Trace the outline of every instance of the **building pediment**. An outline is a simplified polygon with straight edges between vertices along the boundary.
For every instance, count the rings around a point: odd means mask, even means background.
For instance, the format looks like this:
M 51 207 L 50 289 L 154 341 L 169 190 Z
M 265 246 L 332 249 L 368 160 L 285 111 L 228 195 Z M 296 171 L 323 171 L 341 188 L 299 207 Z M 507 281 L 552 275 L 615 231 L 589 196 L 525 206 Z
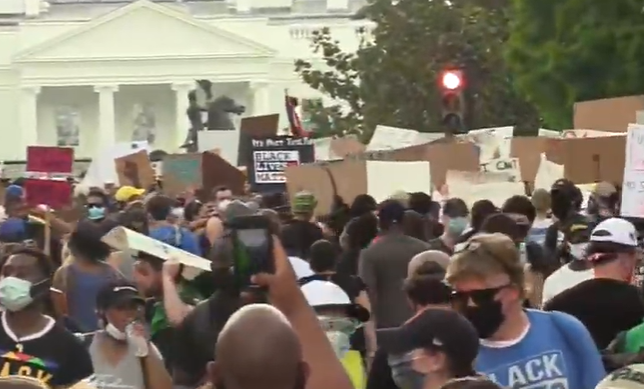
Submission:
M 96 19 L 77 29 L 19 53 L 15 62 L 74 61 L 154 59 L 227 58 L 257 58 L 274 56 L 275 52 L 272 48 L 233 33 L 209 25 L 168 7 L 145 0 L 139 0 Z

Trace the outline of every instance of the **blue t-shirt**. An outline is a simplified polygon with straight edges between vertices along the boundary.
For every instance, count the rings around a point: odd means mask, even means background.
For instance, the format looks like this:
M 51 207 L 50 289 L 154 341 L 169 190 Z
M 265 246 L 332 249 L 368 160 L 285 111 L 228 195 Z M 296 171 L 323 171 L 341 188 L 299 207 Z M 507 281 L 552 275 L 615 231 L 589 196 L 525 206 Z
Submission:
M 170 245 L 181 249 L 194 255 L 201 256 L 201 247 L 195 234 L 184 228 L 180 228 L 170 225 L 162 226 L 151 229 L 149 233 L 149 237 L 163 242 Z
M 544 388 L 557 389 L 594 389 L 596 385 L 606 374 L 600 355 L 591 336 L 583 324 L 572 316 L 559 312 L 547 312 L 532 310 L 526 310 L 530 323 L 530 328 L 524 338 L 517 343 L 507 347 L 492 347 L 481 344 L 476 363 L 476 369 L 500 385 L 512 389 Z

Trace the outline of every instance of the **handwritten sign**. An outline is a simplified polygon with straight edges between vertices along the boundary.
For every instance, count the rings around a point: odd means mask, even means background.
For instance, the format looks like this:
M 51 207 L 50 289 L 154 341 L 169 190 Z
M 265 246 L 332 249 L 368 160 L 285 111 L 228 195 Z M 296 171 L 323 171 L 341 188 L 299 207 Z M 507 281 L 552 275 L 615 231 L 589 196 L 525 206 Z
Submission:
M 254 191 L 263 192 L 271 192 L 284 191 L 286 188 L 286 178 L 284 171 L 287 166 L 297 166 L 301 164 L 314 162 L 314 146 L 312 141 L 307 138 L 297 138 L 280 136 L 260 139 L 251 139 L 251 160 L 246 165 L 249 169 L 248 174 L 251 187 Z
M 634 125 L 629 125 L 628 134 L 626 138 L 626 149 L 625 153 L 624 178 L 622 188 L 622 194 L 621 215 L 628 217 L 644 217 L 644 130 L 644 126 Z
M 481 163 L 480 166 L 481 171 L 485 173 L 508 173 L 510 177 L 510 182 L 516 182 L 521 181 L 521 176 L 518 158 L 500 158 L 492 160 L 485 163 Z
M 66 173 L 71 174 L 73 170 L 74 154 L 73 148 L 61 147 L 37 146 L 28 146 L 27 151 L 27 162 L 26 171 L 30 172 L 47 173 Z
M 28 205 L 33 206 L 44 204 L 52 208 L 62 208 L 70 204 L 72 193 L 71 185 L 67 181 L 38 179 L 27 179 L 25 183 L 26 201 Z
M 140 150 L 138 152 L 115 159 L 114 161 L 120 185 L 127 185 L 139 188 L 148 188 L 154 184 L 155 176 L 154 170 L 150 162 L 148 154 L 146 150 Z
M 116 227 L 104 236 L 101 240 L 115 249 L 122 251 L 127 251 L 131 250 L 139 252 L 144 252 L 164 260 L 175 258 L 185 266 L 184 270 L 182 274 L 186 279 L 191 280 L 204 271 L 210 271 L 210 261 L 170 245 L 123 227 Z

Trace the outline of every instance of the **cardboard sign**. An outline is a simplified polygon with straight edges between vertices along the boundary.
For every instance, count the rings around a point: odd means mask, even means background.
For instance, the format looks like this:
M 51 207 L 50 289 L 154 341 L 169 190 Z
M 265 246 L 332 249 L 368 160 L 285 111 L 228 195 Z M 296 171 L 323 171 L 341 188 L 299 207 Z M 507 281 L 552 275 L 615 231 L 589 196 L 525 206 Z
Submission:
M 26 179 L 25 184 L 26 200 L 27 204 L 34 207 L 43 204 L 53 208 L 62 208 L 67 206 L 70 204 L 72 196 L 72 190 L 71 186 L 68 182 L 59 180 L 31 179 Z
M 246 164 L 248 171 L 249 182 L 253 191 L 260 192 L 283 192 L 286 188 L 286 177 L 283 172 L 287 166 L 298 166 L 302 164 L 314 162 L 314 149 L 313 142 L 307 138 L 297 138 L 280 136 L 260 139 L 251 139 L 249 149 L 252 150 L 251 158 Z
M 66 147 L 32 146 L 27 146 L 27 162 L 26 171 L 30 172 L 47 173 L 62 173 L 71 174 L 73 170 L 74 154 L 74 149 Z
M 623 132 L 629 124 L 636 122 L 636 112 L 644 109 L 644 96 L 638 95 L 636 96 L 630 96 L 611 98 L 589 101 L 575 103 L 573 108 L 574 116 L 574 128 L 579 129 L 583 129 L 614 132 Z
M 626 141 L 624 177 L 622 188 L 621 209 L 620 207 L 621 216 L 644 218 L 644 125 L 629 125 L 628 129 L 628 133 Z
M 315 214 L 328 214 L 331 209 L 334 194 L 341 196 L 345 202 L 351 203 L 356 196 L 367 193 L 373 196 L 378 201 L 385 200 L 398 191 L 431 193 L 431 184 L 430 167 L 428 161 L 413 161 L 409 162 L 391 161 L 368 161 L 355 159 L 318 164 L 312 164 L 296 166 L 288 166 L 285 171 L 288 192 L 291 199 L 299 191 L 306 190 L 314 194 L 318 203 Z
M 213 152 L 204 152 L 202 156 L 203 188 L 208 192 L 212 189 L 222 185 L 227 186 L 236 195 L 240 195 L 244 193 L 247 179 L 246 172 L 232 165 L 220 155 Z
M 139 252 L 144 252 L 164 260 L 175 258 L 184 265 L 182 276 L 189 280 L 193 279 L 204 271 L 210 271 L 210 261 L 201 257 L 195 255 L 147 236 L 123 227 L 116 227 L 106 234 L 101 240 L 116 250 L 128 252 L 134 251 Z
M 250 139 L 254 138 L 256 139 L 273 137 L 277 136 L 279 121 L 279 114 L 273 114 L 269 115 L 258 116 L 242 118 L 239 133 L 239 145 L 237 166 L 242 166 L 251 159 Z
M 511 182 L 518 182 L 522 181 L 521 176 L 520 167 L 518 158 L 509 158 L 500 158 L 483 163 L 480 164 L 480 168 L 482 172 L 503 173 L 507 173 L 510 177 Z
M 583 138 L 562 140 L 564 151 L 564 177 L 569 179 L 577 184 L 581 184 L 604 181 L 616 183 L 622 182 L 624 172 L 625 160 L 626 136 L 610 136 L 612 137 L 592 138 Z
M 146 150 L 141 150 L 133 154 L 118 158 L 114 160 L 120 186 L 132 186 L 146 189 L 152 186 L 155 182 L 155 171 L 151 164 Z
M 163 182 L 164 192 L 171 196 L 175 196 L 189 188 L 199 188 L 203 185 L 202 162 L 202 153 L 192 153 L 190 154 L 175 154 L 167 155 L 163 160 Z

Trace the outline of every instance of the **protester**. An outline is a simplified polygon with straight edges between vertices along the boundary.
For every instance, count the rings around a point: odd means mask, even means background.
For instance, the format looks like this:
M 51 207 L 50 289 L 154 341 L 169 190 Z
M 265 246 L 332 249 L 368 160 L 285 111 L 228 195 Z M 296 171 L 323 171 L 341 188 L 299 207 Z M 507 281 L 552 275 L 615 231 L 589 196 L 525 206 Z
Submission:
M 332 243 L 325 240 L 320 240 L 311 246 L 309 262 L 312 270 L 314 274 L 307 277 L 300 278 L 298 282 L 304 287 L 310 282 L 319 281 L 329 281 L 340 287 L 352 303 L 361 306 L 369 312 L 371 311 L 371 306 L 365 285 L 359 277 L 336 271 L 336 262 L 337 254 L 335 246 Z M 364 328 L 357 328 L 351 339 L 351 343 L 352 349 L 358 351 L 363 357 L 372 358 L 376 350 L 375 326 L 372 320 L 365 323 Z M 307 300 L 311 303 L 309 296 L 305 293 Z
M 429 235 L 427 230 L 426 225 L 421 215 L 415 211 L 411 210 L 406 210 L 403 220 L 403 232 L 407 235 L 423 241 L 429 241 Z
M 281 233 L 281 238 L 289 256 L 301 258 L 307 258 L 310 247 L 313 243 L 323 238 L 323 234 L 321 228 L 312 222 L 314 209 L 317 205 L 317 201 L 312 193 L 304 191 L 295 194 L 291 207 L 293 215 L 293 220 L 283 226 Z
M 353 350 L 350 339 L 359 327 L 369 320 L 370 313 L 367 308 L 352 301 L 341 287 L 332 282 L 319 280 L 312 280 L 302 286 L 302 292 L 308 303 L 315 311 L 322 327 L 330 342 L 337 356 L 341 361 L 355 388 L 360 389 L 365 387 L 366 375 L 360 350 Z
M 387 200 L 381 204 L 378 215 L 379 225 L 381 233 L 380 238 L 361 252 L 359 260 L 359 275 L 366 285 L 373 311 L 375 315 L 377 328 L 387 328 L 397 326 L 401 324 L 411 317 L 411 311 L 408 306 L 403 292 L 400 287 L 402 280 L 406 277 L 408 264 L 415 255 L 430 248 L 427 243 L 403 234 L 402 225 L 405 209 L 397 200 Z
M 25 376 L 13 375 L 9 375 L 7 376 L 0 376 L 0 389 L 50 389 L 44 382 L 35 378 Z M 77 388 L 80 389 L 85 389 L 83 388 Z M 76 386 L 73 387 L 76 389 Z
M 638 363 L 623 367 L 609 374 L 596 385 L 595 389 L 644 389 L 644 364 Z
M 470 238 L 474 235 L 479 232 L 486 218 L 490 215 L 498 212 L 497 207 L 490 200 L 484 199 L 475 202 L 472 206 L 471 211 L 471 215 L 470 228 L 465 231 L 461 235 L 458 239 L 458 243 L 466 242 Z
M 150 237 L 200 257 L 201 253 L 201 247 L 196 236 L 192 232 L 185 228 L 172 223 L 169 219 L 173 208 L 174 201 L 169 197 L 160 195 L 156 195 L 148 200 L 146 204 L 146 209 L 151 219 L 149 229 L 149 235 Z
M 97 190 L 90 190 L 87 196 L 85 205 L 86 211 L 86 218 L 94 222 L 99 223 L 103 221 L 107 217 L 108 213 L 109 205 L 109 200 L 107 196 L 103 191 Z
M 598 224 L 592 232 L 589 245 L 586 249 L 585 258 L 592 266 L 594 277 L 566 290 L 554 297 L 544 305 L 544 310 L 565 312 L 576 317 L 586 326 L 599 349 L 604 349 L 621 331 L 625 331 L 641 323 L 644 318 L 644 304 L 639 289 L 631 283 L 635 269 L 638 263 L 637 252 L 638 254 L 637 233 L 632 223 L 620 218 L 609 218 Z
M 443 234 L 439 237 L 429 242 L 430 249 L 442 251 L 449 255 L 452 254 L 460 236 L 467 229 L 469 221 L 468 218 L 469 214 L 469 210 L 465 202 L 459 198 L 451 198 L 445 202 L 444 207 L 443 205 L 442 223 L 445 227 Z
M 421 269 L 422 265 L 428 262 L 434 262 L 438 264 L 441 268 L 446 269 L 448 264 L 449 264 L 450 258 L 447 254 L 437 250 L 430 250 L 420 253 L 413 257 L 408 266 L 408 271 L 407 276 L 408 278 L 417 273 Z
M 442 234 L 442 227 L 434 217 L 433 212 L 432 213 L 434 204 L 431 197 L 427 194 L 423 192 L 414 192 L 409 194 L 409 209 L 414 211 L 420 214 L 425 225 L 426 236 L 428 240 L 434 239 L 438 237 Z
M 374 240 L 378 233 L 378 218 L 370 212 L 353 219 L 347 226 L 344 235 L 345 239 L 341 244 L 342 252 L 337 267 L 338 272 L 340 272 L 351 275 L 357 275 L 360 253 L 364 249 Z
M 580 213 L 580 210 L 583 199 L 581 192 L 570 180 L 564 179 L 560 179 L 554 182 L 550 191 L 552 215 L 557 219 L 546 231 L 546 239 L 544 245 L 547 253 L 552 253 L 556 252 L 557 247 L 560 242 L 563 232 L 568 230 L 569 226 L 575 224 L 584 224 L 588 223 L 588 218 Z
M 438 389 L 452 378 L 472 377 L 477 376 L 474 367 L 479 348 L 479 342 L 476 330 L 466 319 L 459 314 L 450 310 L 440 309 L 424 309 L 407 322 L 398 328 L 378 330 L 380 345 L 388 354 L 388 362 L 391 367 L 393 379 L 398 388 L 421 389 Z
M 99 329 L 95 303 L 98 291 L 111 280 L 123 277 L 114 268 L 105 262 L 110 254 L 110 248 L 100 240 L 104 233 L 100 226 L 90 221 L 80 221 L 69 239 L 68 245 L 71 255 L 71 259 L 60 267 L 54 275 L 53 286 L 65 294 L 65 309 L 71 319 L 80 325 L 83 330 L 89 332 Z
M 102 385 L 109 387 L 111 382 L 117 382 L 121 385 L 134 388 L 159 389 L 172 389 L 172 381 L 163 363 L 162 357 L 156 347 L 148 341 L 144 326 L 141 321 L 144 301 L 134 286 L 122 281 L 115 281 L 106 285 L 98 292 L 96 305 L 97 313 L 103 324 L 103 329 L 95 333 L 89 348 L 91 359 L 95 374 L 103 380 Z
M 595 225 L 608 218 L 615 216 L 617 211 L 617 207 L 619 200 L 618 192 L 615 186 L 608 182 L 598 182 L 594 187 L 589 197 L 588 203 L 586 211 L 593 221 Z
M 588 224 L 579 224 L 570 226 L 564 235 L 565 244 L 564 249 L 559 256 L 566 256 L 565 264 L 545 279 L 542 296 L 542 304 L 544 304 L 562 292 L 573 287 L 582 282 L 593 278 L 594 273 L 590 264 L 586 259 L 586 253 L 591 233 L 591 226 Z
M 150 297 L 146 310 L 146 321 L 150 323 L 150 334 L 152 342 L 160 351 L 167 366 L 171 366 L 173 362 L 174 336 L 174 328 L 180 325 L 193 306 L 197 304 L 203 297 L 187 282 L 183 279 L 179 272 L 180 264 L 175 259 L 166 261 L 145 253 L 139 253 L 135 269 L 134 279 L 138 288 L 146 297 Z
M 475 235 L 463 248 L 453 256 L 448 267 L 446 279 L 454 289 L 452 299 L 454 308 L 463 314 L 475 327 L 481 340 L 480 350 L 476 363 L 477 371 L 483 373 L 500 385 L 514 388 L 559 385 L 572 388 L 593 388 L 605 374 L 600 355 L 587 329 L 575 317 L 559 312 L 545 312 L 522 309 L 525 296 L 524 271 L 516 245 L 508 236 L 496 233 Z
M 48 258 L 41 252 L 31 249 L 18 250 L 3 260 L 1 267 L 0 290 L 0 305 L 5 309 L 0 315 L 0 349 L 5 350 L 0 357 L 2 367 L 1 376 L 18 375 L 36 378 L 50 387 L 68 387 L 91 375 L 93 371 L 89 354 L 80 341 L 71 333 L 56 324 L 54 319 L 43 314 L 43 300 L 48 296 L 51 281 L 49 275 L 53 272 Z
M 209 197 L 209 201 L 204 206 L 204 210 L 207 216 L 207 220 L 205 228 L 205 235 L 211 245 L 219 238 L 220 238 L 224 231 L 224 226 L 222 218 L 218 215 L 224 210 L 226 205 L 230 202 L 233 196 L 230 188 L 223 186 L 219 186 L 212 190 Z
M 114 198 L 116 201 L 119 209 L 124 210 L 133 203 L 141 200 L 145 192 L 145 189 L 141 189 L 130 186 L 122 186 L 114 193 Z

